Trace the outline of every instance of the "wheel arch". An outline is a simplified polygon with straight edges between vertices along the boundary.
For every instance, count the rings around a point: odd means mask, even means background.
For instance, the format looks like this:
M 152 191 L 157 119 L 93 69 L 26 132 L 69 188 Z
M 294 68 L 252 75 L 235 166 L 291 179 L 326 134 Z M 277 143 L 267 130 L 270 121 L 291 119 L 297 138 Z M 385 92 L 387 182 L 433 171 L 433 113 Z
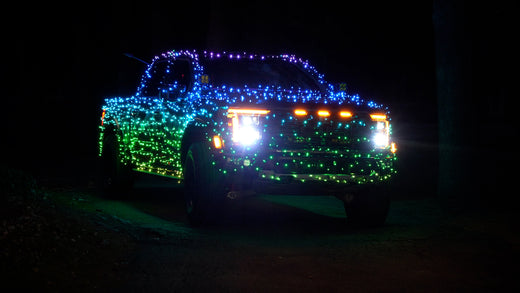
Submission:
M 119 154 L 121 157 L 121 162 L 126 165 L 132 166 L 133 162 L 132 161 L 130 152 L 130 148 L 126 141 L 125 136 L 125 132 L 122 128 L 117 118 L 107 111 L 105 109 L 106 113 L 102 118 L 102 122 L 99 128 L 99 154 L 100 158 L 103 154 L 103 151 L 106 138 L 111 135 L 115 136 L 117 140 L 117 144 L 119 145 Z
M 181 141 L 181 145 L 180 149 L 181 155 L 181 163 L 183 164 L 186 158 L 187 153 L 189 148 L 192 143 L 197 142 L 205 142 L 208 138 L 208 133 L 207 128 L 209 124 L 208 122 L 200 118 L 196 118 L 188 124 L 185 131 Z

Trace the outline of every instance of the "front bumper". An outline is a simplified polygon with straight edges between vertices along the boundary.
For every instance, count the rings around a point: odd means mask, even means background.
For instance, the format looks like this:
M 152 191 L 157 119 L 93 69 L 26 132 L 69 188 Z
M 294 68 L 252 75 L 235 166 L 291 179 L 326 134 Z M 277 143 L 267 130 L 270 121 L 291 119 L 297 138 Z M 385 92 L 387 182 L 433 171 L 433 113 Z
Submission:
M 332 151 L 282 151 L 256 152 L 252 154 L 245 151 L 239 152 L 221 152 L 215 154 L 216 167 L 224 176 L 224 182 L 232 192 L 272 194 L 317 195 L 336 195 L 359 191 L 373 185 L 380 185 L 388 182 L 395 173 L 394 164 L 396 158 L 389 150 L 374 150 L 370 151 L 346 151 L 342 152 Z

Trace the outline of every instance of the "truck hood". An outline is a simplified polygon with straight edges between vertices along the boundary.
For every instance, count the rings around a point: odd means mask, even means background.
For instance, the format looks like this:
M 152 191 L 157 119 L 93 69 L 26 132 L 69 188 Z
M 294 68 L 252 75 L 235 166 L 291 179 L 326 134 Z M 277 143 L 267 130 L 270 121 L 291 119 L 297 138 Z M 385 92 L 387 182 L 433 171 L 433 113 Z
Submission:
M 384 110 L 387 108 L 380 104 L 362 99 L 357 95 L 351 95 L 341 91 L 336 92 L 329 90 L 323 92 L 298 89 L 290 89 L 267 87 L 250 88 L 246 87 L 239 88 L 225 87 L 210 87 L 204 94 L 207 100 L 215 103 L 220 106 L 252 106 L 256 105 L 264 107 L 275 108 L 293 108 L 298 105 L 305 105 L 306 108 L 316 108 L 323 107 L 338 108 L 345 107 L 358 110 L 372 110 L 377 109 Z

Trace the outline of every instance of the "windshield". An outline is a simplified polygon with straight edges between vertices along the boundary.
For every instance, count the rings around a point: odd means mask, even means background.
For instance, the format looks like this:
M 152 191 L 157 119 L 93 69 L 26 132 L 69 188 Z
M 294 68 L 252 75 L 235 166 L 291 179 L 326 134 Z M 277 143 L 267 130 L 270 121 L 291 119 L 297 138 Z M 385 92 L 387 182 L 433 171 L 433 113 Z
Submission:
M 204 70 L 208 76 L 210 83 L 216 86 L 222 86 L 241 87 L 245 85 L 249 87 L 266 86 L 274 86 L 288 89 L 293 88 L 297 88 L 311 90 L 319 90 L 318 82 L 307 72 L 292 63 L 278 59 L 253 60 L 244 58 L 239 60 L 223 58 L 217 58 L 213 59 L 207 59 L 203 61 Z

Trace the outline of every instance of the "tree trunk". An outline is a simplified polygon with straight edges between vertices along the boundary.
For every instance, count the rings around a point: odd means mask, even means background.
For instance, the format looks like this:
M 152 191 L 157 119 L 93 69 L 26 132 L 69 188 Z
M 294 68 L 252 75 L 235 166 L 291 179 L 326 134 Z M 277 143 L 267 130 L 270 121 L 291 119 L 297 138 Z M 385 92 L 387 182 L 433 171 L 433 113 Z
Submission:
M 463 2 L 446 0 L 434 0 L 433 21 L 435 32 L 436 73 L 437 85 L 439 133 L 439 169 L 438 194 L 445 206 L 450 210 L 459 210 L 471 203 L 472 199 L 476 194 L 472 182 L 473 172 L 472 159 L 476 125 L 473 111 L 474 103 L 472 99 L 472 59 L 471 40 L 466 26 L 467 21 Z

